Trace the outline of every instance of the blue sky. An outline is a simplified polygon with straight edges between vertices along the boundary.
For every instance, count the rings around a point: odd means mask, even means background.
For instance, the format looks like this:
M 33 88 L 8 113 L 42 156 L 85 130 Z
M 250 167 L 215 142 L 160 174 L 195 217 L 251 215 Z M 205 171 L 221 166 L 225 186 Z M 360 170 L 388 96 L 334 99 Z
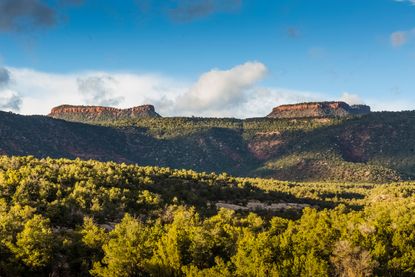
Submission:
M 60 100 L 76 104 L 107 104 L 124 107 L 152 101 L 167 115 L 239 116 L 243 117 L 264 115 L 273 106 L 287 102 L 339 99 L 370 104 L 377 110 L 415 109 L 414 79 L 415 67 L 415 7 L 411 1 L 379 0 L 172 0 L 165 1 L 149 0 L 49 0 L 1 0 L 5 3 L 0 5 L 0 49 L 1 63 L 10 79 L 0 90 L 0 108 L 25 113 L 45 113 Z M 182 102 L 201 102 L 197 109 L 183 105 Z M 246 80 L 236 80 L 235 74 L 246 75 Z M 88 82 L 87 91 L 82 91 L 81 82 Z M 6 7 L 7 3 L 20 7 Z

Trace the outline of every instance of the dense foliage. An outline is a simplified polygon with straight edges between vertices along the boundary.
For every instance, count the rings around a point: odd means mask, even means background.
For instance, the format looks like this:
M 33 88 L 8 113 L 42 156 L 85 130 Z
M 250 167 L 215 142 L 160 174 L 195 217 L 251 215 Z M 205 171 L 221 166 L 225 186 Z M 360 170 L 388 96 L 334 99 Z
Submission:
M 235 178 L 225 174 L 217 175 L 184 170 L 76 160 L 36 159 L 32 157 L 1 157 L 0 162 L 0 276 L 213 276 L 414 276 L 415 269 L 415 184 L 410 182 L 385 185 L 338 183 L 294 183 L 263 179 Z M 241 210 L 217 209 L 217 204 L 224 203 L 247 207 L 254 201 L 268 204 L 287 204 L 285 208 L 274 210 Z M 293 204 L 304 205 L 305 209 L 295 209 Z

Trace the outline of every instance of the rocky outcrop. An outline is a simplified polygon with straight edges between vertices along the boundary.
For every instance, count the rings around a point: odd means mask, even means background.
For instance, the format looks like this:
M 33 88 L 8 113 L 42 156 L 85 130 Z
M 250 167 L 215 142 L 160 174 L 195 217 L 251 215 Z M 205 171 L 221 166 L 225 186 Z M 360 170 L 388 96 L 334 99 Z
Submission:
M 249 201 L 246 206 L 242 205 L 233 204 L 224 202 L 221 201 L 215 204 L 218 209 L 223 208 L 232 210 L 237 211 L 262 211 L 266 210 L 271 211 L 286 211 L 301 210 L 307 207 L 312 207 L 308 204 L 294 203 L 273 203 L 271 204 L 263 203 L 259 201 L 253 200 L 254 201 Z M 313 207 L 316 208 L 318 207 Z
M 334 102 L 317 102 L 305 103 L 286 105 L 279 106 L 273 109 L 273 111 L 266 117 L 273 118 L 310 118 L 333 117 L 344 117 L 358 115 L 363 115 L 367 114 L 371 112 L 370 107 L 365 105 L 350 105 L 344 102 L 338 101 Z
M 71 121 L 86 122 L 105 121 L 109 121 L 129 119 L 133 119 L 145 117 L 160 117 L 160 115 L 155 112 L 154 106 L 150 105 L 144 105 L 130 108 L 126 109 L 120 109 L 111 107 L 95 106 L 83 106 L 61 105 L 62 106 L 55 107 L 51 110 L 50 117 Z

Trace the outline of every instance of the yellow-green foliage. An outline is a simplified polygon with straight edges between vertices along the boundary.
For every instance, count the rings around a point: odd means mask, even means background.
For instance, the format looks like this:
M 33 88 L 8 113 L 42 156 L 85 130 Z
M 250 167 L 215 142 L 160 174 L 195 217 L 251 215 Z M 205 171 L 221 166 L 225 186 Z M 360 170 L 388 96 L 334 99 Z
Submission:
M 263 179 L 235 178 L 225 174 L 216 175 L 191 171 L 91 161 L 40 159 L 30 157 L 0 157 L 0 276 L 263 276 L 411 276 L 415 274 L 415 183 L 396 183 L 383 185 L 342 183 L 294 183 Z M 217 210 L 215 204 L 220 201 L 240 205 L 254 200 L 266 203 L 286 203 L 309 204 L 302 210 L 260 211 L 234 211 L 226 209 Z

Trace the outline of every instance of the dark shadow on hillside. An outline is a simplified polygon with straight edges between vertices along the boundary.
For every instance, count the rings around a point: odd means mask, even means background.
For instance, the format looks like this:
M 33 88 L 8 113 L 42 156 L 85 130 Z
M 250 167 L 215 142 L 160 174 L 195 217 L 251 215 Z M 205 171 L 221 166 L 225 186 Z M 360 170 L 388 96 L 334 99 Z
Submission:
M 142 156 L 130 157 L 140 164 L 150 165 L 163 166 L 179 169 L 190 169 L 198 171 L 213 172 L 219 173 L 224 172 L 235 175 L 240 175 L 259 165 L 259 162 L 250 154 L 239 130 L 220 128 L 209 128 L 194 130 L 185 136 L 180 136 L 168 139 L 157 139 L 149 135 L 145 136 L 145 144 L 142 139 L 137 139 L 137 135 L 142 134 L 145 129 L 141 128 L 134 131 L 130 129 L 127 136 L 129 147 L 131 147 L 133 153 L 142 153 Z
M 124 135 L 118 131 L 111 128 L 63 121 L 43 116 L 24 116 L 2 112 L 0 115 L 0 153 L 8 155 L 32 155 L 39 158 L 46 157 L 52 157 L 56 158 L 61 157 L 71 158 L 92 159 L 103 161 L 111 160 L 121 162 L 129 162 L 126 154 L 125 141 Z

